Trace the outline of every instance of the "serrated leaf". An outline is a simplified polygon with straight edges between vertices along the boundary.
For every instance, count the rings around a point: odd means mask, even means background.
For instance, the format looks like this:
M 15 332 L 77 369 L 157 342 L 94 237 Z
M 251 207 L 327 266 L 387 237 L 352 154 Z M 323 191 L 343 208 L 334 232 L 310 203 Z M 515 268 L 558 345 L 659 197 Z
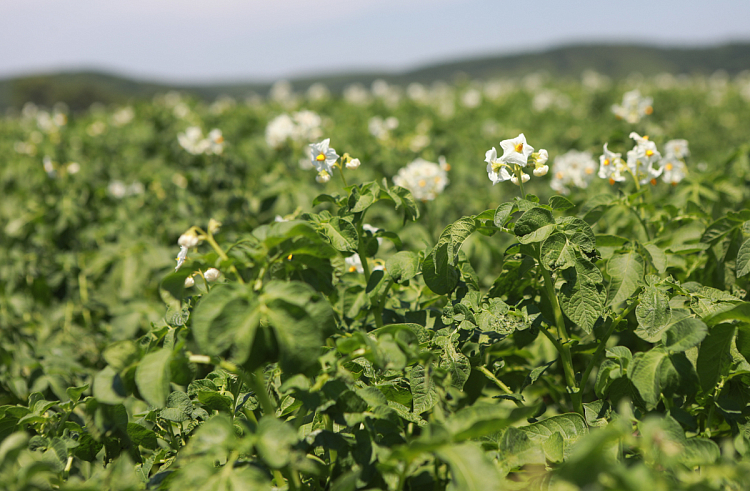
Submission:
M 170 363 L 172 355 L 171 350 L 165 348 L 158 351 L 147 354 L 139 363 L 135 373 L 135 382 L 141 395 L 146 402 L 155 407 L 164 407 L 170 390 Z
M 701 343 L 708 333 L 708 329 L 705 323 L 698 319 L 694 318 L 685 318 L 670 326 L 667 330 L 662 333 L 662 341 L 667 350 L 673 352 L 680 352 L 685 351 Z
M 558 232 L 552 234 L 543 241 L 540 250 L 540 258 L 542 266 L 550 270 L 571 268 L 575 266 L 576 257 L 574 248 L 564 233 Z

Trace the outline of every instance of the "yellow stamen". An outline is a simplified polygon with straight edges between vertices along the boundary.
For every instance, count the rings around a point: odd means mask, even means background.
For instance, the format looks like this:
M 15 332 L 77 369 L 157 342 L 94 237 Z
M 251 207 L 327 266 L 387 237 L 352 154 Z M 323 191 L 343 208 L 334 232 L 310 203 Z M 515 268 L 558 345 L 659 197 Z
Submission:
M 603 162 L 603 165 L 606 166 L 610 165 L 610 161 L 609 159 L 605 159 Z
M 514 148 L 516 152 L 520 153 L 522 152 L 524 147 L 524 143 L 522 142 L 517 144 L 516 144 Z
M 439 183 L 440 182 L 440 178 L 439 177 L 435 177 L 434 180 L 435 183 Z
M 645 113 L 645 114 L 649 115 L 653 113 L 653 108 L 651 106 L 647 106 L 644 111 Z
M 654 152 L 653 151 L 649 149 L 650 150 L 646 150 L 645 154 L 648 158 L 649 157 L 653 156 Z
M 591 175 L 593 173 L 593 169 L 589 168 L 587 168 L 586 167 L 585 172 L 587 175 Z
M 665 170 L 671 171 L 673 168 L 673 164 L 669 163 L 667 163 L 665 167 L 667 169 Z
M 289 254 L 287 257 L 287 259 L 291 261 L 293 257 L 293 254 Z
M 356 266 L 350 266 L 348 271 L 351 272 L 356 272 L 357 270 Z
M 650 183 L 655 186 L 657 184 L 657 180 L 654 178 L 652 179 L 651 179 Z
M 562 172 L 558 172 L 556 175 L 556 178 L 559 179 L 563 179 L 564 176 Z
M 447 164 L 445 164 L 445 169 L 446 171 L 450 171 L 451 169 L 451 168 L 450 164 L 445 163 Z
M 641 138 L 644 140 L 649 140 L 649 136 L 647 135 L 645 135 Z
M 614 185 L 616 181 L 612 178 L 610 178 L 609 181 L 610 185 Z
M 421 187 L 425 187 L 426 186 L 426 182 L 423 178 L 422 180 L 418 181 L 418 185 Z
M 317 161 L 324 161 L 326 158 L 325 154 L 321 153 L 316 158 Z
M 215 142 L 219 144 L 224 142 L 224 140 L 223 136 L 218 136 L 215 140 Z

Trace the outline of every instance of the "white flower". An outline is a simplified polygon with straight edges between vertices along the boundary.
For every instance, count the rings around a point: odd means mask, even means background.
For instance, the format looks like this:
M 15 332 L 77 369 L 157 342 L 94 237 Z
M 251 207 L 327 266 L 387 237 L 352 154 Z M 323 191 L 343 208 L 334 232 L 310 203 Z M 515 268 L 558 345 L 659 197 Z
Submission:
M 641 184 L 645 184 L 649 182 L 656 184 L 656 178 L 660 176 L 663 170 L 660 163 L 661 159 L 661 154 L 657 149 L 655 143 L 649 140 L 647 136 L 641 136 L 633 132 L 629 136 L 636 141 L 636 146 L 631 150 L 627 152 L 627 166 L 635 178 Z
M 55 168 L 52 160 L 49 156 L 45 156 L 43 159 L 43 166 L 46 173 L 47 173 L 49 177 L 55 177 Z
M 627 171 L 627 167 L 620 154 L 609 151 L 607 147 L 608 143 L 604 143 L 604 154 L 600 156 L 600 166 L 598 174 L 598 177 L 609 180 L 610 184 L 614 184 L 614 182 L 623 182 L 626 178 L 623 174 L 623 172 Z
M 688 142 L 683 139 L 678 139 L 674 140 L 671 140 L 666 143 L 664 147 L 666 152 L 666 157 L 674 157 L 678 159 L 682 159 L 690 155 L 690 152 L 688 148 Z
M 184 246 L 180 246 L 180 251 L 176 259 L 177 260 L 177 264 L 175 268 L 175 272 L 177 272 L 185 261 L 186 260 L 189 249 L 188 247 Z
M 224 145 L 224 139 L 221 130 L 215 128 L 210 131 L 207 139 L 208 143 L 208 148 L 206 149 L 206 153 L 209 154 L 221 155 L 223 151 Z
M 178 135 L 178 143 L 189 153 L 195 155 L 199 155 L 204 153 L 210 145 L 209 141 L 204 139 L 202 131 L 198 126 L 192 126 L 187 128 L 185 132 Z
M 323 184 L 329 182 L 331 178 L 331 175 L 327 172 L 325 170 L 321 170 L 316 177 L 316 181 L 319 183 Z
M 80 166 L 77 162 L 72 162 L 67 165 L 67 172 L 70 174 L 75 174 L 79 172 L 80 170 Z
M 534 148 L 526 143 L 526 138 L 522 132 L 517 138 L 505 140 L 500 143 L 504 153 L 500 160 L 509 164 L 516 164 L 522 166 L 527 166 L 528 158 L 533 152 Z
M 110 195 L 118 199 L 123 198 L 127 193 L 127 187 L 122 181 L 116 180 L 111 182 L 110 183 L 107 189 Z
M 357 158 L 355 158 L 346 163 L 346 168 L 349 169 L 357 169 L 361 164 L 360 160 Z
M 339 157 L 333 148 L 329 147 L 330 139 L 326 139 L 319 143 L 310 144 L 312 164 L 313 164 L 319 172 L 325 171 L 330 175 L 333 171 L 333 167 Z
M 191 276 L 190 276 L 186 278 L 184 283 L 184 287 L 187 288 L 193 287 L 195 285 L 195 281 L 193 277 Z
M 556 157 L 553 164 L 552 171 L 553 178 L 550 184 L 553 190 L 563 194 L 570 194 L 570 186 L 582 188 L 586 188 L 596 172 L 596 164 L 590 152 L 580 152 L 575 150 L 571 150 L 566 153 Z
M 686 177 L 687 171 L 687 167 L 683 161 L 678 159 L 673 156 L 668 156 L 663 161 L 663 172 L 662 177 L 663 181 L 673 185 L 677 184 Z
M 653 111 L 652 105 L 653 99 L 649 97 L 642 97 L 637 89 L 624 94 L 622 104 L 618 105 L 616 104 L 612 106 L 612 110 L 618 119 L 623 119 L 632 124 L 638 123 L 643 116 L 650 115 Z
M 549 168 L 547 165 L 543 165 L 533 170 L 533 174 L 537 177 L 541 177 L 547 174 L 549 170 Z
M 487 165 L 486 169 L 488 174 L 488 178 L 492 181 L 494 185 L 500 182 L 511 180 L 513 176 L 509 170 L 509 166 L 497 158 L 497 151 L 494 146 L 492 149 L 487 151 L 485 161 Z
M 112 115 L 111 119 L 113 124 L 118 127 L 126 125 L 134 119 L 135 115 L 134 111 L 132 107 L 126 107 L 117 111 Z
M 408 189 L 416 199 L 424 201 L 433 200 L 437 195 L 443 191 L 445 187 L 449 182 L 446 171 L 437 164 L 419 158 L 398 171 L 397 175 L 393 177 L 394 184 Z
M 267 125 L 265 133 L 265 138 L 268 145 L 274 148 L 280 148 L 284 143 L 288 139 L 294 135 L 296 131 L 296 125 L 290 116 L 286 114 L 281 114 L 275 118 Z
M 359 254 L 355 254 L 349 257 L 345 258 L 345 264 L 347 272 L 356 272 L 362 274 L 364 270 Z
M 221 274 L 219 270 L 215 268 L 210 268 L 204 272 L 203 275 L 206 280 L 206 281 L 211 282 L 215 281 L 219 278 Z
M 181 235 L 178 240 L 178 244 L 182 247 L 193 248 L 197 246 L 200 242 L 199 237 L 194 232 L 190 231 Z

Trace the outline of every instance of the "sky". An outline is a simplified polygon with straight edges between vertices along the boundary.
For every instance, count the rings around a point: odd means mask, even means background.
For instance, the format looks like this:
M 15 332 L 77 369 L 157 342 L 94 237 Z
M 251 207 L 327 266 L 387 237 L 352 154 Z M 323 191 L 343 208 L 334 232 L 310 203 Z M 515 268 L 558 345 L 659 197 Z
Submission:
M 709 46 L 733 41 L 750 42 L 750 0 L 719 0 L 704 2 L 631 0 L 626 2 L 531 0 L 509 2 L 501 0 L 31 0 L 0 0 L 0 78 L 64 70 L 94 69 L 142 79 L 177 83 L 268 81 L 304 75 L 323 75 L 368 70 L 402 71 L 432 63 L 487 55 L 514 54 L 585 42 L 612 43 L 625 42 L 671 46 Z

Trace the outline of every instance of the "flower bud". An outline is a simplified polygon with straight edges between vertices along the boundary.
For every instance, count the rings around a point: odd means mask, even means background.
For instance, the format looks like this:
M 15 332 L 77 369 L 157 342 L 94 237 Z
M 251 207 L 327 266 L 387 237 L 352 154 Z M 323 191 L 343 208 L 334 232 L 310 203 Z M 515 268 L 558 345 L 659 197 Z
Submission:
M 203 275 L 206 280 L 206 281 L 211 282 L 215 281 L 219 278 L 221 273 L 218 269 L 214 268 L 209 268 L 209 269 L 205 271 Z
M 184 287 L 187 288 L 193 287 L 195 285 L 195 281 L 193 277 L 191 276 L 190 276 L 186 278 L 184 283 Z
M 182 247 L 191 248 L 196 247 L 200 242 L 199 237 L 191 230 L 181 235 L 178 240 L 178 244 Z
M 520 185 L 519 182 L 518 178 L 514 175 L 510 179 L 512 183 L 516 185 Z
M 543 165 L 533 170 L 533 174 L 538 177 L 545 176 L 548 172 L 549 168 L 547 165 Z
M 316 177 L 317 182 L 322 184 L 326 183 L 330 181 L 331 177 L 329 173 L 325 171 L 321 171 Z
M 346 168 L 349 169 L 357 169 L 361 164 L 360 160 L 357 158 L 353 159 L 352 159 L 346 163 Z
M 543 149 L 542 149 L 538 152 L 538 156 L 536 160 L 537 165 L 545 165 L 548 159 L 548 154 L 547 150 Z
M 525 183 L 529 181 L 530 180 L 530 176 L 528 174 L 522 173 L 522 182 Z
M 209 233 L 213 235 L 214 234 L 218 233 L 222 225 L 222 223 L 212 218 L 209 220 L 208 229 Z

